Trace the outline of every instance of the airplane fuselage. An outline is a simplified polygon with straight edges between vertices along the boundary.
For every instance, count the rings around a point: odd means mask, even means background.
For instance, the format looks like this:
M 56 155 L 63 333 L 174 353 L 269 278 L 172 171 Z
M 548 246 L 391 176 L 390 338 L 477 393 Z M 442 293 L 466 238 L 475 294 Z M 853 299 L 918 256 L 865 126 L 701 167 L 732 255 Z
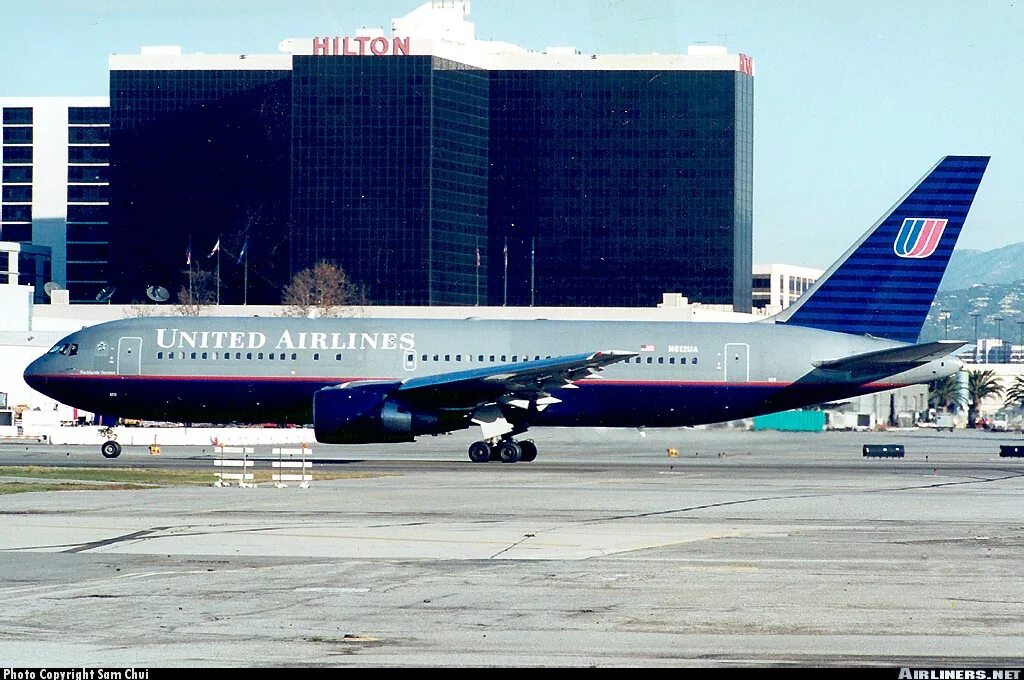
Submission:
M 313 396 L 320 389 L 359 380 L 393 381 L 608 349 L 636 351 L 638 355 L 557 392 L 558 401 L 531 415 L 530 426 L 684 426 L 742 418 L 927 381 L 955 373 L 961 365 L 955 360 L 934 361 L 895 375 L 859 376 L 815 369 L 815 362 L 902 345 L 893 341 L 770 323 L 682 323 L 674 322 L 355 319 L 152 317 L 104 323 L 72 334 L 56 346 L 75 344 L 75 353 L 52 351 L 31 365 L 25 377 L 33 387 L 65 403 L 94 412 L 148 420 L 206 423 L 244 422 L 311 423 Z

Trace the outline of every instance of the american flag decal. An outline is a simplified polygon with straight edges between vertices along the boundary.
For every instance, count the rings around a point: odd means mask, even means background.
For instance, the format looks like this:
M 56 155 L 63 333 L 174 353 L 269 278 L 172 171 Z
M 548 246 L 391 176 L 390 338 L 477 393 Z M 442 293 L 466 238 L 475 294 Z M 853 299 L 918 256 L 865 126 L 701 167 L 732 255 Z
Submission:
M 653 352 L 655 348 L 654 349 L 654 345 L 650 344 L 645 344 L 640 347 L 640 351 L 643 352 Z

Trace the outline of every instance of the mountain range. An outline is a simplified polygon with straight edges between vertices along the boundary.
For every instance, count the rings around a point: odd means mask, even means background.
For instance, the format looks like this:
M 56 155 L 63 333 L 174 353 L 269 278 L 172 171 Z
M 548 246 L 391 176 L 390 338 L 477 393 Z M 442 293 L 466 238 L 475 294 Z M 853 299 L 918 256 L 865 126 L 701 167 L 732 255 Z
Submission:
M 964 249 L 954 250 L 939 290 L 955 290 L 968 289 L 975 284 L 1005 284 L 1024 279 L 1024 243 L 1018 243 L 988 251 Z

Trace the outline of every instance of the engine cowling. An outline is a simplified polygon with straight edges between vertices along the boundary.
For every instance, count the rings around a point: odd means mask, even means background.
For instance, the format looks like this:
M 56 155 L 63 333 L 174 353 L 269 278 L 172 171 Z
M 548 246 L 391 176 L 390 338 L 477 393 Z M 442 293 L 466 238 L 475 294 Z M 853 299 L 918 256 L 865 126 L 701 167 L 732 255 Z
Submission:
M 465 427 L 462 422 L 466 418 L 446 416 L 440 411 L 418 407 L 395 395 L 401 382 L 372 382 L 366 381 L 321 389 L 313 395 L 313 420 L 317 441 L 324 443 L 373 443 L 413 441 L 417 435 L 435 434 Z

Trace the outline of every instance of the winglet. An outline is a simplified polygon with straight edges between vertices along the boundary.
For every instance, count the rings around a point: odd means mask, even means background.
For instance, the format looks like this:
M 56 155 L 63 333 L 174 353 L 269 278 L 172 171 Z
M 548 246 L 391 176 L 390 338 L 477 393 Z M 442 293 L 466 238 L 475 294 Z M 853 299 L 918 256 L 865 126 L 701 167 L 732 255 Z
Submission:
M 870 229 L 795 303 L 773 318 L 774 322 L 853 334 L 866 335 L 913 343 L 917 340 L 988 163 L 989 157 L 971 156 L 947 156 L 941 160 L 889 211 Z

